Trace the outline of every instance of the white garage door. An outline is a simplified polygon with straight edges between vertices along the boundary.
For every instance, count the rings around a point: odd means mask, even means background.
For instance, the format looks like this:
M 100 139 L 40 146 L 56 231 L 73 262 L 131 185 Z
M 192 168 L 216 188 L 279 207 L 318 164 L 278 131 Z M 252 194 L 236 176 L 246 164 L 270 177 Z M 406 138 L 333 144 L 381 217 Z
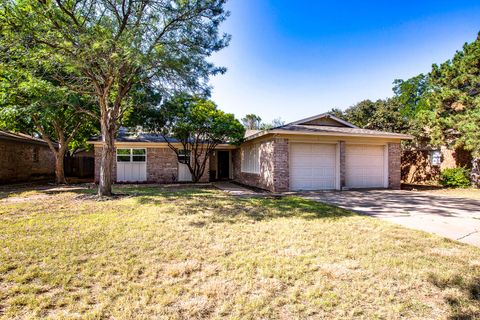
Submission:
M 384 162 L 384 146 L 358 145 L 350 145 L 346 144 L 346 169 L 345 182 L 347 187 L 352 188 L 374 188 L 385 187 L 384 170 L 385 163 Z
M 336 155 L 336 144 L 324 144 L 292 143 L 290 147 L 290 190 L 312 190 L 335 189 Z
M 146 149 L 125 149 L 117 149 L 117 182 L 141 182 L 146 181 Z

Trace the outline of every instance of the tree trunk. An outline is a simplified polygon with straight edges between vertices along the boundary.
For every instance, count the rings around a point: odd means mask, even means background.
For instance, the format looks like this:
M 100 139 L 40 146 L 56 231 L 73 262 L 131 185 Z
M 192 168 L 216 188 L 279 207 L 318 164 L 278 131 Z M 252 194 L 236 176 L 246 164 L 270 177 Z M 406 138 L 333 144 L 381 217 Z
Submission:
M 55 166 L 56 184 L 66 184 L 66 181 L 64 171 L 64 158 L 66 149 L 60 148 L 57 153 L 56 151 L 55 154 Z
M 202 176 L 198 176 L 197 174 L 192 174 L 192 182 L 195 183 L 199 182 L 199 181 L 201 177 Z
M 102 143 L 102 148 L 100 168 L 99 186 L 98 193 L 99 196 L 112 196 L 112 176 L 114 156 L 115 146 L 114 148 L 115 123 L 114 125 L 110 119 L 109 120 L 108 115 L 102 115 L 101 123 Z
M 472 183 L 476 188 L 480 188 L 480 158 L 474 158 L 472 161 L 472 167 L 470 177 Z

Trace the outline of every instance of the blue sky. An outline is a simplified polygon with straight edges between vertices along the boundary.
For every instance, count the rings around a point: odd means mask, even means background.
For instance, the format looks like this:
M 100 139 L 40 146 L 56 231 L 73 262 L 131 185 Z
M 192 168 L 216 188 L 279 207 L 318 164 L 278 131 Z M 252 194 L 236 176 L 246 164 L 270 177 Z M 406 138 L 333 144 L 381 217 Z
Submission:
M 360 100 L 384 98 L 392 95 L 392 81 L 398 78 L 404 79 L 429 71 L 433 63 L 440 63 L 450 58 L 464 43 L 473 41 L 480 30 L 480 1 L 445 1 L 344 1 L 230 0 L 227 7 L 232 13 L 221 29 L 233 36 L 229 47 L 214 55 L 213 60 L 216 64 L 227 67 L 227 73 L 210 79 L 213 89 L 212 98 L 222 110 L 233 113 L 239 118 L 248 113 L 259 114 L 265 122 L 280 117 L 287 122 L 327 111 L 334 107 L 344 109 Z

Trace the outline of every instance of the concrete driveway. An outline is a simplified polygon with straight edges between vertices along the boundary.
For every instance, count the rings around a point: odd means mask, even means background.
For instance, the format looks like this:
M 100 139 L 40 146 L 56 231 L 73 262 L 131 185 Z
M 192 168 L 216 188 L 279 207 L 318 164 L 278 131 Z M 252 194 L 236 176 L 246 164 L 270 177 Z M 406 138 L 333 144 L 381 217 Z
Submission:
M 421 230 L 480 247 L 480 200 L 432 195 L 427 193 L 401 190 L 364 190 L 360 191 L 347 191 L 313 192 L 301 193 L 302 197 L 334 205 L 363 214 L 375 217 L 411 228 Z

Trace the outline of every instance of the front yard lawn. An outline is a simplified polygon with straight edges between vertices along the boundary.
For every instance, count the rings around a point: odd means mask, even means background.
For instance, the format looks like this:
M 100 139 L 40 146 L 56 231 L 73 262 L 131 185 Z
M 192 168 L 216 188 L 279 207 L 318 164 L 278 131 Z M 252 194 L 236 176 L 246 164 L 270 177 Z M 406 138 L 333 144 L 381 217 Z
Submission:
M 446 189 L 430 190 L 427 192 L 436 195 L 442 196 L 459 197 L 480 200 L 480 189 L 472 188 L 455 188 L 457 189 L 449 188 L 444 188 Z
M 116 192 L 124 194 L 114 200 L 98 201 L 90 190 L 43 190 L 0 194 L 0 318 L 113 318 L 117 319 L 266 318 L 278 319 L 313 318 L 345 318 L 472 319 L 480 317 L 480 250 L 476 248 L 322 204 L 294 197 L 278 198 L 236 198 L 212 189 L 193 189 L 173 190 L 145 186 L 117 188 Z

